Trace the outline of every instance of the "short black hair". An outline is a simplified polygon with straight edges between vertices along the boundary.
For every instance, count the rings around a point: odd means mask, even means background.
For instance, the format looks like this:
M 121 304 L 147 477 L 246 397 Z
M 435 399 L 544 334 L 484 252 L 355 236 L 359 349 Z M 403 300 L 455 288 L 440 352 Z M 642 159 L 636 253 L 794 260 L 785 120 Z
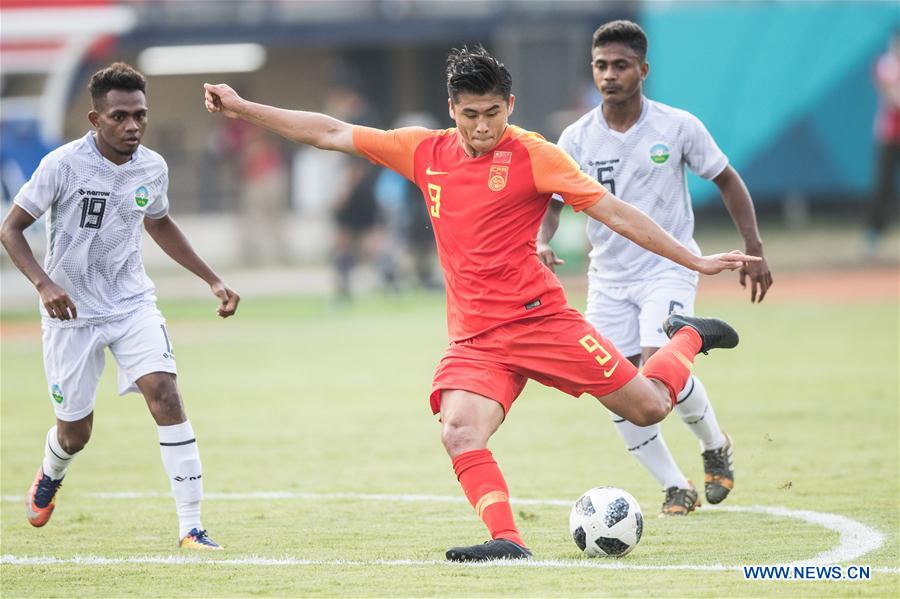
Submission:
M 141 73 L 125 62 L 115 62 L 93 74 L 88 85 L 88 89 L 91 95 L 94 108 L 98 108 L 105 99 L 108 92 L 114 89 L 128 91 L 140 91 L 146 93 L 146 79 Z
M 452 49 L 447 58 L 446 70 L 448 95 L 454 103 L 458 102 L 460 93 L 470 93 L 478 95 L 498 94 L 506 101 L 510 99 L 512 78 L 510 73 L 503 63 L 491 55 L 480 44 L 471 49 L 465 46 L 461 49 Z
M 641 60 L 645 60 L 648 48 L 648 42 L 646 34 L 640 26 L 632 21 L 624 20 L 615 20 L 607 23 L 601 26 L 594 32 L 592 40 L 592 48 L 598 47 L 613 43 L 620 43 L 632 49 L 640 56 Z

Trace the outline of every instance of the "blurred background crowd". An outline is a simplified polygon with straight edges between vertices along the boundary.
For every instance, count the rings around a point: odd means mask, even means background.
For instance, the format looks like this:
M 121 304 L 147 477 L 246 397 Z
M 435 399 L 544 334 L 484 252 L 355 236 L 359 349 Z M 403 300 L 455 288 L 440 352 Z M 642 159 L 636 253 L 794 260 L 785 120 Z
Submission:
M 589 67 L 591 32 L 607 20 L 626 18 L 640 22 L 649 36 L 650 75 L 645 88 L 649 97 L 689 110 L 701 118 L 747 183 L 766 226 L 801 232 L 820 219 L 836 221 L 859 239 L 859 259 L 896 261 L 897 180 L 900 167 L 900 5 L 895 1 L 737 2 L 517 0 L 0 0 L 0 173 L 3 212 L 47 151 L 81 135 L 89 128 L 87 82 L 92 72 L 117 59 L 129 62 L 147 75 L 150 124 L 143 143 L 162 154 L 170 164 L 170 209 L 204 255 L 218 265 L 277 265 L 292 269 L 325 264 L 334 271 L 332 292 L 350 298 L 358 264 L 387 289 L 441 288 L 428 218 L 417 190 L 402 178 L 360 160 L 292 145 L 253 126 L 206 114 L 202 100 L 202 82 L 229 82 L 243 97 L 287 108 L 322 111 L 351 122 L 386 128 L 405 126 L 449 127 L 443 65 L 449 48 L 481 42 L 509 66 L 517 100 L 512 122 L 555 141 L 563 128 L 599 102 Z M 730 224 L 713 186 L 696 178 L 690 181 L 699 223 Z M 576 264 L 584 249 L 583 223 L 570 213 L 558 234 L 559 252 Z M 41 227 L 31 228 L 32 243 L 39 248 L 44 241 Z M 9 259 L 3 256 L 4 286 L 11 277 Z

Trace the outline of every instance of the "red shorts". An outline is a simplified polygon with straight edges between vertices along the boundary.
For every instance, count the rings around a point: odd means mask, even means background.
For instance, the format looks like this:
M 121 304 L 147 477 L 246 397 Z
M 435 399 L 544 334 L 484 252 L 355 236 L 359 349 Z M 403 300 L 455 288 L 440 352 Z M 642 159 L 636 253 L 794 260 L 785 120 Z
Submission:
M 451 344 L 436 369 L 430 401 L 433 414 L 440 411 L 441 391 L 446 390 L 465 390 L 482 395 L 500 403 L 506 414 L 529 378 L 577 397 L 584 393 L 599 397 L 619 389 L 637 375 L 637 369 L 576 310 L 570 308 L 560 313 L 509 322 L 469 339 Z

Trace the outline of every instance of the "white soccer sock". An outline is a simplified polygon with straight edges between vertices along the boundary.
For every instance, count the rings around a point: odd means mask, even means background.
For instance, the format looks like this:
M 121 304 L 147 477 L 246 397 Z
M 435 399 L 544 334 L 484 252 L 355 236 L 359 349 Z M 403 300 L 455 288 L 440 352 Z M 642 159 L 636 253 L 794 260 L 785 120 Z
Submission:
M 57 426 L 55 425 L 49 429 L 46 439 L 44 459 L 42 465 L 43 473 L 54 480 L 62 479 L 65 475 L 68 467 L 74 455 L 66 452 L 62 449 L 59 443 L 57 434 Z
M 654 476 L 664 489 L 669 487 L 688 488 L 688 481 L 676 464 L 663 438 L 660 424 L 643 427 L 638 427 L 610 411 L 611 417 L 630 454 L 637 458 L 640 463 Z
M 168 426 L 158 426 L 158 431 L 162 461 L 170 480 L 179 522 L 179 540 L 194 528 L 202 529 L 200 514 L 200 505 L 203 493 L 202 476 L 202 468 L 197 443 L 189 420 L 180 424 Z
M 699 440 L 703 451 L 720 448 L 725 444 L 726 439 L 719 426 L 704 385 L 696 376 L 691 376 L 684 388 L 678 396 L 676 400 L 675 410 L 679 416 L 689 427 Z

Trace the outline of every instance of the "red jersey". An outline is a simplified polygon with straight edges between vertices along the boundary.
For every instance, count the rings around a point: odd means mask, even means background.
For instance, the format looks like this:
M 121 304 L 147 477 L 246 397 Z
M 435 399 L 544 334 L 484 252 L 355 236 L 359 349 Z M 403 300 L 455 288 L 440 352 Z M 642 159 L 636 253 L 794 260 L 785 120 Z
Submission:
M 468 339 L 502 324 L 524 318 L 557 313 L 567 308 L 567 301 L 560 283 L 555 274 L 542 264 L 536 253 L 536 236 L 552 193 L 557 193 L 577 211 L 592 206 L 606 193 L 605 188 L 587 174 L 562 150 L 539 135 L 510 125 L 494 149 L 476 158 L 469 157 L 463 149 L 456 129 L 436 130 L 409 128 L 386 131 L 357 126 L 353 129 L 353 142 L 356 150 L 375 163 L 388 167 L 414 182 L 422 192 L 428 207 L 446 285 L 448 334 L 452 342 Z

